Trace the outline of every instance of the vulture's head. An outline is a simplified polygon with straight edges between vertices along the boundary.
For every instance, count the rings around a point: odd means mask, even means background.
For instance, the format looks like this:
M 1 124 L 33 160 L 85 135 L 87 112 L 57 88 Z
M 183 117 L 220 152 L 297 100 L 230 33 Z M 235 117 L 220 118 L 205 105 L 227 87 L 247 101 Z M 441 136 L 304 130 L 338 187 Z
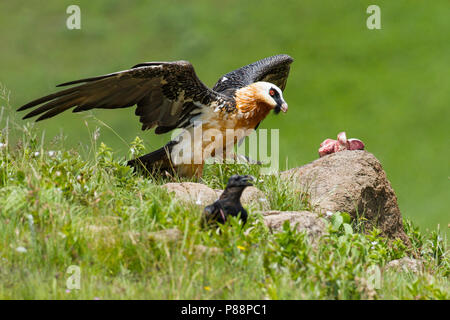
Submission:
M 258 98 L 263 101 L 267 104 L 271 106 L 275 113 L 277 115 L 280 111 L 287 112 L 288 108 L 288 104 L 284 101 L 282 91 L 280 88 L 273 84 L 268 82 L 256 82 L 255 85 L 257 88 Z
M 284 101 L 282 91 L 279 87 L 274 84 L 267 82 L 259 81 L 261 82 L 256 82 L 246 87 L 240 89 L 236 91 L 236 100 L 238 104 L 238 108 L 242 111 L 246 112 L 251 110 L 259 104 L 261 104 L 266 107 L 273 110 L 275 114 L 278 114 L 280 111 L 287 112 L 288 108 L 288 104 Z

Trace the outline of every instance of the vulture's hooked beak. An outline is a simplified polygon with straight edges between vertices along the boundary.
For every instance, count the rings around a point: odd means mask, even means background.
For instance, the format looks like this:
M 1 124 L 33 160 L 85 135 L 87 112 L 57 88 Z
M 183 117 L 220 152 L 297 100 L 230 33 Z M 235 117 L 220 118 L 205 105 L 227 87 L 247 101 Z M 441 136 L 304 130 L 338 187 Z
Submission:
M 281 111 L 284 111 L 282 112 L 286 113 L 288 109 L 288 104 L 285 102 L 283 102 L 280 107 Z
M 278 102 L 274 109 L 275 114 L 278 114 L 280 111 L 284 111 L 282 112 L 286 113 L 288 109 L 288 104 L 284 101 L 280 99 L 278 99 L 280 100 L 276 102 Z

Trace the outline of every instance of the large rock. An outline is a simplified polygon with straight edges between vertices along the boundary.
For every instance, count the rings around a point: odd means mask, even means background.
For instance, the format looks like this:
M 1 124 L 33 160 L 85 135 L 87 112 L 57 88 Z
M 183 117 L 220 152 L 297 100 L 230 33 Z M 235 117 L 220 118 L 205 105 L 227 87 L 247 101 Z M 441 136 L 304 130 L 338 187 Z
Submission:
M 313 239 L 317 239 L 325 233 L 326 223 L 315 213 L 310 212 L 306 211 L 265 211 L 267 212 L 262 212 L 265 225 L 272 231 L 278 232 L 282 230 L 283 225 L 285 221 L 289 221 L 290 225 L 296 227 L 297 231 L 306 231 L 309 237 Z
M 392 239 L 399 238 L 406 244 L 410 244 L 403 228 L 402 217 L 397 202 L 397 198 L 379 161 L 369 152 L 357 150 L 339 152 L 325 156 L 306 165 L 286 171 L 281 174 L 283 178 L 288 179 L 310 195 L 310 202 L 316 212 L 338 211 L 350 213 L 354 219 L 364 215 L 366 227 L 376 226 L 382 230 L 383 235 Z
M 193 202 L 201 206 L 205 206 L 211 204 L 219 198 L 223 190 L 215 190 L 203 184 L 190 182 L 184 182 L 180 183 L 168 183 L 161 186 L 171 192 L 173 192 L 177 198 L 183 201 Z M 269 202 L 262 191 L 261 191 L 255 187 L 247 187 L 244 191 L 241 197 L 241 202 L 243 206 L 253 208 L 251 209 L 268 210 L 270 206 Z

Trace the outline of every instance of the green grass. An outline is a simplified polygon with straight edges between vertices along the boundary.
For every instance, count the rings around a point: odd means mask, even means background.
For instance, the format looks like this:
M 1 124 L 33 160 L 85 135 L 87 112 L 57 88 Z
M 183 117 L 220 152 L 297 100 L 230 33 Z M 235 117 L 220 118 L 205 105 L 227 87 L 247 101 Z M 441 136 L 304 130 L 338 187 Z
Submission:
M 146 1 L 76 0 L 81 9 L 82 30 L 66 29 L 66 8 L 75 2 L 71 0 L 49 0 L 44 2 L 18 0 L 0 2 L 0 81 L 11 89 L 11 103 L 14 108 L 56 90 L 55 85 L 67 81 L 122 70 L 142 61 L 188 60 L 192 62 L 198 75 L 210 87 L 225 73 L 261 58 L 279 53 L 288 53 L 295 59 L 284 96 L 289 105 L 289 114 L 277 116 L 269 115 L 260 128 L 280 128 L 280 165 L 292 167 L 302 165 L 316 159 L 318 146 L 326 138 L 335 138 L 338 132 L 345 130 L 349 136 L 362 139 L 370 152 L 380 159 L 397 194 L 400 208 L 404 214 L 425 229 L 435 230 L 438 226 L 450 237 L 448 200 L 450 152 L 448 139 L 450 88 L 449 66 L 450 44 L 446 31 L 450 29 L 449 0 L 418 1 L 402 0 L 380 0 L 375 3 L 381 7 L 382 30 L 366 29 L 366 9 L 374 1 L 294 0 L 275 3 L 269 0 L 247 1 L 232 0 L 226 1 Z M 85 122 L 94 129 L 99 123 L 83 114 L 67 113 L 38 124 L 40 132 L 45 131 L 45 140 L 50 141 L 63 130 L 66 135 L 66 146 L 78 149 L 80 141 L 90 141 Z M 93 114 L 106 123 L 128 142 L 140 134 L 149 150 L 160 146 L 169 139 L 142 131 L 132 109 L 97 111 Z M 120 154 L 127 152 L 128 146 L 111 130 L 101 125 L 101 139 Z M 11 112 L 10 117 L 20 117 Z
M 235 218 L 218 230 L 200 228 L 201 208 L 193 204 L 180 203 L 160 186 L 165 181 L 149 179 L 133 174 L 125 164 L 125 157 L 119 157 L 99 139 L 94 130 L 90 145 L 78 150 L 65 147 L 62 136 L 47 144 L 32 126 L 22 126 L 8 120 L 0 135 L 0 256 L 0 299 L 450 299 L 448 278 L 450 269 L 447 242 L 439 232 L 423 233 L 409 221 L 405 221 L 406 231 L 413 245 L 411 249 L 396 240 L 390 245 L 375 229 L 365 234 L 353 232 L 358 226 L 349 227 L 347 214 L 327 222 L 329 234 L 313 244 L 304 233 L 299 233 L 286 224 L 281 233 L 272 233 L 263 225 L 261 217 L 250 208 L 249 222 L 244 226 Z M 299 210 L 308 208 L 307 198 L 297 193 L 276 176 L 261 177 L 257 185 L 268 197 L 272 209 Z M 424 272 L 417 274 L 406 271 L 383 271 L 380 283 L 375 288 L 369 280 L 372 267 L 383 269 L 388 261 L 412 254 L 424 261 Z M 258 167 L 214 164 L 207 167 L 203 182 L 215 188 L 223 187 L 227 177 L 234 172 L 258 174 Z M 81 289 L 67 290 L 68 268 L 71 264 L 81 268 Z M 183 234 L 179 241 L 155 241 L 151 232 L 176 228 Z M 8 138 L 11 131 L 20 132 L 19 144 L 11 144 Z M 130 146 L 143 153 L 141 142 L 137 138 Z M 206 246 L 210 251 L 199 251 L 198 245 Z
M 139 135 L 149 151 L 161 146 L 169 137 L 142 132 L 132 109 L 99 111 L 75 115 L 70 112 L 35 125 L 22 121 L 14 109 L 30 100 L 54 91 L 57 83 L 125 69 L 139 62 L 184 59 L 192 62 L 200 78 L 210 87 L 223 74 L 258 59 L 278 53 L 288 53 L 295 59 L 284 96 L 289 105 L 289 114 L 268 117 L 260 127 L 280 129 L 280 165 L 291 167 L 302 165 L 316 159 L 319 142 L 344 130 L 352 137 L 359 137 L 382 163 L 397 195 L 400 208 L 408 226 L 411 220 L 421 228 L 409 227 L 407 231 L 414 241 L 414 249 L 426 260 L 426 272 L 420 276 L 403 273 L 386 273 L 375 298 L 435 298 L 448 297 L 448 263 L 445 244 L 437 236 L 449 237 L 448 180 L 450 149 L 448 143 L 450 84 L 448 58 L 450 54 L 448 0 L 422 1 L 377 1 L 382 13 L 382 30 L 370 31 L 365 26 L 369 1 L 248 1 L 144 1 L 78 0 L 82 14 L 82 30 L 70 31 L 65 28 L 66 10 L 73 0 L 49 0 L 44 3 L 19 0 L 0 2 L 0 82 L 11 90 L 1 86 L 0 116 L 1 142 L 8 146 L 1 148 L 0 227 L 0 297 L 7 298 L 222 298 L 330 298 L 367 297 L 374 293 L 364 288 L 365 270 L 372 264 L 383 265 L 388 259 L 405 254 L 404 248 L 395 253 L 381 242 L 372 250 L 370 236 L 333 234 L 317 252 L 298 235 L 287 231 L 279 236 L 270 235 L 256 219 L 242 230 L 231 228 L 219 235 L 197 229 L 200 209 L 177 203 L 159 187 L 162 181 L 151 181 L 133 176 L 122 164 L 130 155 L 131 142 Z M 277 177 L 268 177 L 259 187 L 265 192 L 273 208 L 288 210 L 304 208 L 309 205 Z M 173 244 L 157 244 L 147 241 L 147 233 L 176 226 L 186 235 L 183 241 Z M 242 167 L 207 167 L 205 183 L 215 188 L 223 187 L 228 175 Z M 71 263 L 82 267 L 82 290 L 65 293 L 66 269 Z M 193 245 L 219 246 L 225 253 L 212 257 L 193 257 Z M 111 147 L 114 154 L 99 145 L 101 140 Z M 24 253 L 15 251 L 20 245 L 28 250 Z M 244 170 L 257 174 L 257 167 Z M 47 153 L 52 150 L 58 152 L 52 158 Z

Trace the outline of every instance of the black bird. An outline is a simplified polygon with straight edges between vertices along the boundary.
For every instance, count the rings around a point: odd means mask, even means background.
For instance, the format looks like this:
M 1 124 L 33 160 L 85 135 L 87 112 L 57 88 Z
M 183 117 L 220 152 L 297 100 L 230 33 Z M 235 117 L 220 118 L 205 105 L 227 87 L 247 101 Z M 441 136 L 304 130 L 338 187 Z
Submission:
M 247 212 L 243 207 L 240 201 L 240 198 L 245 188 L 254 185 L 250 182 L 254 179 L 248 175 L 234 175 L 230 177 L 226 187 L 219 199 L 212 204 L 204 208 L 203 215 L 203 223 L 209 224 L 220 223 L 224 224 L 226 221 L 229 215 L 236 217 L 240 214 L 240 218 L 243 222 L 245 224 L 247 220 Z

